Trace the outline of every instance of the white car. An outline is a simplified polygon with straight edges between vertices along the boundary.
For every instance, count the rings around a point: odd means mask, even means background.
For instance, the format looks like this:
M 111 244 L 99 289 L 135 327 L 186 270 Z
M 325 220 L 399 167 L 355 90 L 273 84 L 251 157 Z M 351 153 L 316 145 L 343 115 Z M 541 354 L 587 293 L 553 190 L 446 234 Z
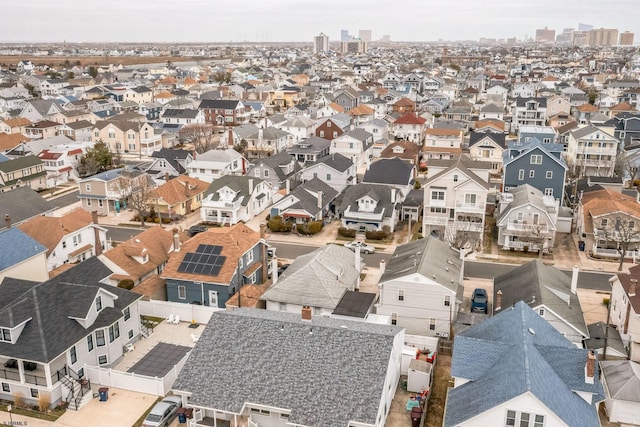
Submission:
M 180 396 L 168 396 L 154 406 L 143 422 L 142 427 L 168 427 L 177 415 L 179 409 L 182 405 Z
M 358 248 L 359 248 L 361 253 L 370 254 L 376 253 L 375 252 L 375 247 L 367 244 L 363 242 L 354 241 L 352 242 L 346 243 L 344 246 L 354 251 Z

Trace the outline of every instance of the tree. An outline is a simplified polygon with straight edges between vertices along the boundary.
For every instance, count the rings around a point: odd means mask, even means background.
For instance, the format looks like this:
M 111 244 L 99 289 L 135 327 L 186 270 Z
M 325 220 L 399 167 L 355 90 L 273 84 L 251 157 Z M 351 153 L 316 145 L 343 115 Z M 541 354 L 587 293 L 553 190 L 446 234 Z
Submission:
M 638 166 L 633 160 L 629 153 L 625 152 L 618 155 L 616 162 L 615 171 L 618 176 L 622 176 L 623 180 L 629 178 L 629 187 L 632 188 L 640 170 Z
M 101 142 L 97 142 L 92 149 L 90 147 L 80 159 L 77 167 L 79 176 L 84 177 L 90 176 L 102 171 L 107 170 L 112 164 L 112 155 L 107 145 Z
M 219 139 L 213 125 L 209 124 L 193 124 L 183 127 L 180 131 L 180 139 L 194 145 L 194 150 L 199 154 L 201 154 L 217 147 Z
M 91 77 L 95 79 L 97 77 L 98 73 L 98 71 L 96 67 L 94 66 L 90 66 L 88 72 L 88 73 Z
M 632 243 L 640 241 L 640 224 L 634 217 L 623 217 L 619 216 L 615 218 L 604 218 L 599 221 L 597 227 L 594 231 L 594 236 L 596 240 L 596 244 L 603 243 L 609 247 L 613 246 L 618 253 L 619 259 L 618 271 L 622 270 L 625 255 Z
M 243 138 L 240 142 L 240 143 L 233 146 L 234 150 L 241 154 L 244 154 L 245 150 L 246 151 L 248 143 L 247 143 L 246 139 Z
M 132 171 L 123 171 L 118 181 L 118 187 L 121 199 L 127 203 L 127 206 L 134 210 L 140 218 L 143 228 L 145 224 L 145 216 L 148 204 L 153 190 L 153 186 L 150 179 L 147 175 L 136 170 Z

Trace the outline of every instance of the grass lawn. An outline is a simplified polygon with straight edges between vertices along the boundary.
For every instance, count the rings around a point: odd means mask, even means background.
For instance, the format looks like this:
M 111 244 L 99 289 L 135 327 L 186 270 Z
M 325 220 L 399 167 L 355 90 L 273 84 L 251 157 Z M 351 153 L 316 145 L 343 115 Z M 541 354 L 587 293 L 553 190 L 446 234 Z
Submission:
M 30 417 L 54 422 L 55 421 L 66 412 L 66 408 L 62 407 L 58 407 L 46 413 L 34 410 L 14 407 L 16 406 L 12 404 L 12 413 Z M 7 406 L 10 402 L 3 401 L 0 404 L 0 411 L 7 412 Z M 0 424 L 1 425 L 8 425 L 6 424 Z

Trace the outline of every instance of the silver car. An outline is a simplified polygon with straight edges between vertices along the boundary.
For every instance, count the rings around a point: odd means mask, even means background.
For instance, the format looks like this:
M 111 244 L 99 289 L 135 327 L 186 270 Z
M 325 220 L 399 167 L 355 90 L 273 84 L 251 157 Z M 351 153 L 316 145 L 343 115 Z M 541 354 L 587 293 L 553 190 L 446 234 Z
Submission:
M 355 252 L 356 248 L 359 248 L 361 253 L 370 254 L 376 253 L 375 252 L 375 247 L 367 244 L 363 242 L 354 241 L 352 242 L 346 243 L 344 246 L 350 249 Z
M 182 405 L 182 401 L 180 397 L 176 396 L 167 396 L 161 402 L 156 403 L 143 422 L 142 427 L 168 427 L 177 415 L 178 410 Z

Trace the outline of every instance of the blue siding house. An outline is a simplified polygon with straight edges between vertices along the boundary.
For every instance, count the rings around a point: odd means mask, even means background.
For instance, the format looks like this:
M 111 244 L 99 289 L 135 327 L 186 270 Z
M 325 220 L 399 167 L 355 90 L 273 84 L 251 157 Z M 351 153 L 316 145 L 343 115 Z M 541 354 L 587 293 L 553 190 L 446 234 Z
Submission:
M 507 192 L 511 189 L 524 184 L 528 184 L 538 189 L 545 195 L 550 195 L 557 199 L 563 197 L 566 173 L 568 168 L 562 156 L 564 149 L 563 144 L 545 144 L 535 138 L 524 144 L 511 143 L 503 154 L 504 171 L 503 176 L 503 191 Z
M 168 301 L 203 305 L 224 308 L 227 300 L 239 290 L 242 285 L 253 283 L 262 284 L 266 278 L 266 250 L 265 245 L 259 234 L 240 222 L 230 228 L 212 228 L 196 235 L 184 243 L 180 249 L 172 253 L 161 276 L 166 281 L 167 297 Z

